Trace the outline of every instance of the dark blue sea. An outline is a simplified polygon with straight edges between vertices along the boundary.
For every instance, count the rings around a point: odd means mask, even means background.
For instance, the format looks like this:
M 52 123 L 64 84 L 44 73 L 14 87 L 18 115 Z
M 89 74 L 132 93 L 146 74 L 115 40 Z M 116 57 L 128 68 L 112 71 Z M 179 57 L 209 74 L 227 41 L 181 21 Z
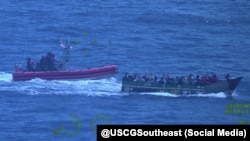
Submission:
M 38 1 L 22 0 L 2 0 L 0 7 L 0 46 L 1 50 L 0 69 L 0 141 L 93 141 L 97 139 L 95 129 L 97 124 L 240 124 L 250 124 L 250 62 L 249 58 L 250 50 L 250 2 L 246 0 L 219 0 L 146 0 L 142 1 L 128 0 L 72 0 L 68 1 L 60 0 L 42 0 Z M 212 72 L 217 73 L 220 79 L 224 79 L 225 74 L 244 77 L 231 97 L 226 96 L 222 93 L 213 93 L 206 95 L 178 96 L 166 93 L 121 93 L 121 79 L 125 72 L 150 74 L 151 73 L 160 75 L 164 72 L 173 75 L 199 74 Z M 14 65 L 17 64 L 24 67 L 26 58 L 31 57 L 35 62 L 48 52 L 53 52 L 59 60 L 62 56 L 62 49 L 59 45 L 60 39 L 68 42 L 72 47 L 68 66 L 69 70 L 95 67 L 112 64 L 118 65 L 120 71 L 114 75 L 98 79 L 49 81 L 38 79 L 21 82 L 12 82 L 12 76 Z

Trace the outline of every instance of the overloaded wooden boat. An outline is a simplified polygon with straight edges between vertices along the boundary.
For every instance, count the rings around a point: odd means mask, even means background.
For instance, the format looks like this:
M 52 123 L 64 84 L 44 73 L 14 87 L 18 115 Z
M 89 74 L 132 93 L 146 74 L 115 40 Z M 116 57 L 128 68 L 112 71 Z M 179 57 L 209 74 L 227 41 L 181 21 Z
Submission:
M 69 52 L 70 46 L 66 46 L 63 41 L 61 44 L 64 50 L 64 56 L 62 60 L 63 61 L 59 63 L 55 62 L 54 54 L 50 52 L 48 52 L 46 56 L 42 56 L 40 62 L 35 65 L 32 61 L 28 56 L 27 61 L 26 68 L 19 68 L 17 64 L 16 66 L 16 70 L 13 74 L 12 72 L 13 81 L 24 81 L 33 79 L 38 78 L 48 80 L 58 80 L 79 79 L 86 79 L 103 77 L 113 75 L 118 72 L 118 68 L 117 65 L 109 65 L 92 68 L 88 68 L 76 70 L 66 70 L 65 67 L 69 60 Z
M 130 74 L 126 73 L 126 74 L 122 79 L 122 84 L 121 91 L 124 92 L 164 92 L 179 95 L 201 94 L 218 93 L 222 92 L 228 95 L 231 95 L 236 89 L 243 77 L 242 76 L 236 77 L 231 77 L 228 73 L 225 77 L 225 79 L 221 80 L 214 74 L 212 76 L 206 75 L 193 77 L 193 75 L 170 78 L 168 75 L 166 77 L 165 75 L 158 80 L 156 76 L 150 76 L 150 77 L 143 75 Z

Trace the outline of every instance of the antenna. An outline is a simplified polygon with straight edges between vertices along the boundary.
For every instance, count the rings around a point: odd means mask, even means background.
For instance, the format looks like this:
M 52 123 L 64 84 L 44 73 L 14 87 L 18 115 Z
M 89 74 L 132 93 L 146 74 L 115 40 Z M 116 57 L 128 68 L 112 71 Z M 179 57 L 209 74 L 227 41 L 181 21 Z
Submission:
M 24 61 L 26 58 L 26 49 L 28 45 L 27 40 L 26 41 L 26 45 L 24 49 Z
M 69 34 L 68 37 L 68 46 L 70 49 L 69 40 Z

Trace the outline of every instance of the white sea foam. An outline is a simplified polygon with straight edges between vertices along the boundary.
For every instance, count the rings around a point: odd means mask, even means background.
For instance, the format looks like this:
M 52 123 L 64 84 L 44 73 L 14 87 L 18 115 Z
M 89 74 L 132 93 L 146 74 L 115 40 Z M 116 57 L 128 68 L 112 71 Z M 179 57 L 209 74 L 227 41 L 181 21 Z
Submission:
M 28 81 L 21 82 L 17 82 L 14 89 L 21 92 L 22 93 L 33 95 L 38 94 L 46 94 L 67 95 L 78 95 L 97 96 L 101 96 L 106 95 L 104 96 L 115 95 L 119 95 L 121 84 L 117 82 L 115 78 L 102 78 L 104 79 L 100 79 L 76 80 L 49 80 L 35 79 Z
M 4 72 L 0 72 L 0 81 L 7 82 L 11 82 L 12 80 L 12 74 Z
M 121 83 L 116 80 L 117 79 L 112 77 L 110 78 L 97 79 L 75 80 L 46 80 L 40 79 L 38 78 L 27 81 L 23 81 L 15 82 L 12 84 L 6 85 L 1 88 L 5 90 L 17 91 L 21 93 L 32 95 L 43 94 L 69 95 L 75 95 L 98 96 L 106 96 L 119 95 L 123 95 L 125 94 L 121 94 Z M 222 92 L 220 93 L 199 94 L 181 95 L 177 95 L 169 93 L 163 92 L 145 92 L 143 93 L 138 93 L 138 94 L 162 96 L 171 97 L 184 97 L 182 96 L 191 97 L 209 97 L 224 98 L 228 96 Z M 12 75 L 8 73 L 2 72 L 0 72 L 0 81 L 7 82 L 12 82 Z M 231 95 L 234 96 L 238 94 L 235 92 Z
M 177 95 L 165 92 L 143 92 L 139 94 L 147 95 L 151 95 L 162 96 L 173 97 L 177 97 L 180 95 Z
M 158 96 L 174 97 L 210 97 L 223 98 L 227 97 L 226 94 L 222 93 L 224 92 L 219 93 L 215 93 L 201 94 L 196 94 L 182 95 L 178 95 L 165 92 L 144 92 L 139 94 L 155 95 Z

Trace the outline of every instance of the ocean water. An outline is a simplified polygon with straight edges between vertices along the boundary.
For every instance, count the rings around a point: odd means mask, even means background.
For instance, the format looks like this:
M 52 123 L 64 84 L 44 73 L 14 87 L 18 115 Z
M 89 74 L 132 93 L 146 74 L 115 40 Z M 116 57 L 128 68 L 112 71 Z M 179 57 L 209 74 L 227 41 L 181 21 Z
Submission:
M 52 1 L 46 0 L 35 1 L 3 0 L 0 6 L 0 41 L 1 52 L 0 69 L 0 141 L 7 141 L 84 141 L 96 140 L 95 125 L 100 124 L 250 124 L 250 70 L 249 66 L 250 42 L 249 38 L 250 32 L 250 4 L 248 0 L 221 1 L 213 0 L 159 0 L 155 1 L 149 0 L 139 1 L 105 0 L 73 0 L 69 1 L 57 0 Z M 207 95 L 183 96 L 177 96 L 165 93 L 121 93 L 121 79 L 125 72 L 138 73 L 146 73 L 178 75 L 215 72 L 223 79 L 224 75 L 229 73 L 233 76 L 240 76 L 244 77 L 232 96 L 228 97 L 221 93 L 212 93 Z M 70 61 L 67 69 L 78 69 L 113 64 L 119 65 L 119 73 L 109 77 L 91 80 L 57 81 L 49 81 L 38 79 L 22 82 L 12 82 L 12 75 L 15 63 L 24 66 L 26 57 L 30 57 L 36 62 L 49 51 L 55 53 L 57 60 L 62 56 L 61 48 L 58 43 L 61 39 L 71 44 Z

